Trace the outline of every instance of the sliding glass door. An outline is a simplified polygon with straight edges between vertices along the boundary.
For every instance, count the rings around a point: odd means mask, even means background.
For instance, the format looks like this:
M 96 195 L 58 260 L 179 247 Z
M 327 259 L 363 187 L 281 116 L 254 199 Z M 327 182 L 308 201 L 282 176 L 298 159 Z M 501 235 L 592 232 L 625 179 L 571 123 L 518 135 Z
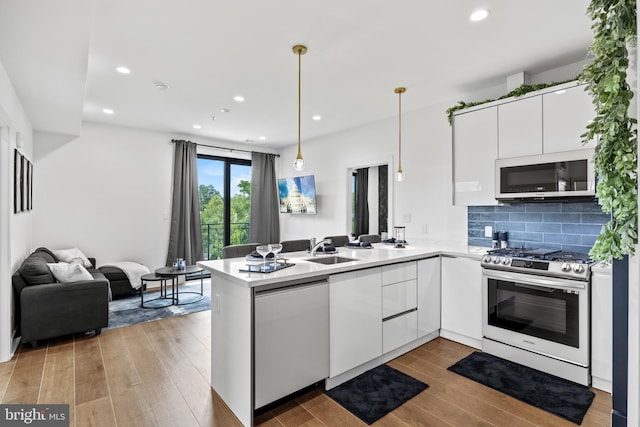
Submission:
M 242 244 L 249 243 L 250 216 L 251 172 L 251 162 L 247 160 L 212 156 L 198 155 L 198 178 L 200 201 L 201 219 L 205 260 L 222 258 L 222 247 L 231 244 Z

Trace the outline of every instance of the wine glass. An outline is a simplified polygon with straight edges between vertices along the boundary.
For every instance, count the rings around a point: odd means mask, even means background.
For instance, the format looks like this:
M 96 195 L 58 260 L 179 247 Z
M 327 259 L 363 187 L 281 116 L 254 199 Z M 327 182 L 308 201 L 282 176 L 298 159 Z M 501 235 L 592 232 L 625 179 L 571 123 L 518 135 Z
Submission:
M 272 243 L 274 244 L 270 244 L 269 247 L 271 251 L 274 255 L 274 262 L 277 266 L 277 259 L 278 253 L 280 253 L 282 249 L 282 244 L 278 243 Z
M 268 245 L 260 245 L 256 247 L 256 251 L 263 257 L 263 270 L 266 270 L 266 257 L 271 251 L 270 246 Z

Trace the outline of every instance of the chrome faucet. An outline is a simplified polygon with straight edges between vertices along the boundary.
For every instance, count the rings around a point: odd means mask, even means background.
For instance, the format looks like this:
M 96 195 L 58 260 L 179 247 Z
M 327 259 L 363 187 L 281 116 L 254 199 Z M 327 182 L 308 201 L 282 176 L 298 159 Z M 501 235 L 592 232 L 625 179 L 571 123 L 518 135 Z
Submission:
M 313 246 L 310 251 L 312 256 L 315 256 L 318 248 L 323 245 L 326 244 L 331 244 L 333 240 L 329 239 L 324 239 L 314 245 Z

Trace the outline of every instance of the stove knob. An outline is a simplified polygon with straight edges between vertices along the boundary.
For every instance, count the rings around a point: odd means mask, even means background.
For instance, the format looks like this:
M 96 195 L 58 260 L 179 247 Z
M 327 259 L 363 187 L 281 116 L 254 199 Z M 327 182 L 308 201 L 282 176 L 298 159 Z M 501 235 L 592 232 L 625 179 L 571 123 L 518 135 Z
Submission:
M 500 257 L 496 256 L 494 256 L 492 260 L 494 264 L 499 264 L 500 262 Z
M 584 266 L 581 264 L 576 264 L 573 266 L 573 270 L 574 272 L 579 274 L 584 272 Z
M 502 260 L 502 264 L 505 265 L 509 265 L 510 263 L 510 259 L 508 257 L 504 257 Z
M 485 263 L 491 263 L 492 259 L 493 258 L 489 255 L 484 255 L 482 259 L 482 262 Z
M 571 265 L 568 263 L 563 263 L 561 266 L 561 271 L 566 272 L 570 272 L 571 270 Z

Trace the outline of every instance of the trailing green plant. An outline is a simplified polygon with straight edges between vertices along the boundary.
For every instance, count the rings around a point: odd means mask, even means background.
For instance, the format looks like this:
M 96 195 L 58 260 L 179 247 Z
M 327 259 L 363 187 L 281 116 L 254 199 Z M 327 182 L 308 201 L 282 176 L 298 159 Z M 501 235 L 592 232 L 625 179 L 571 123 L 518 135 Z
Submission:
M 634 95 L 627 81 L 627 70 L 629 66 L 628 48 L 636 48 L 636 0 L 592 0 L 586 12 L 591 16 L 594 41 L 589 50 L 594 60 L 585 66 L 581 80 L 587 83 L 596 111 L 596 117 L 587 127 L 587 131 L 582 135 L 583 143 L 597 138 L 598 142 L 595 150 L 594 161 L 597 180 L 596 194 L 604 212 L 611 213 L 611 219 L 603 228 L 590 252 L 591 258 L 608 261 L 635 253 L 635 247 L 638 241 L 638 214 L 637 140 L 636 119 L 628 115 L 629 105 Z
M 486 99 L 482 101 L 472 102 L 459 101 L 455 106 L 451 107 L 446 110 L 450 126 L 452 123 L 453 114 L 457 111 L 463 109 L 511 97 L 518 97 L 526 94 L 532 92 L 576 80 L 580 79 L 580 75 L 576 78 L 560 82 L 542 83 L 531 85 L 527 84 L 523 84 L 514 89 L 506 94 L 494 99 Z

